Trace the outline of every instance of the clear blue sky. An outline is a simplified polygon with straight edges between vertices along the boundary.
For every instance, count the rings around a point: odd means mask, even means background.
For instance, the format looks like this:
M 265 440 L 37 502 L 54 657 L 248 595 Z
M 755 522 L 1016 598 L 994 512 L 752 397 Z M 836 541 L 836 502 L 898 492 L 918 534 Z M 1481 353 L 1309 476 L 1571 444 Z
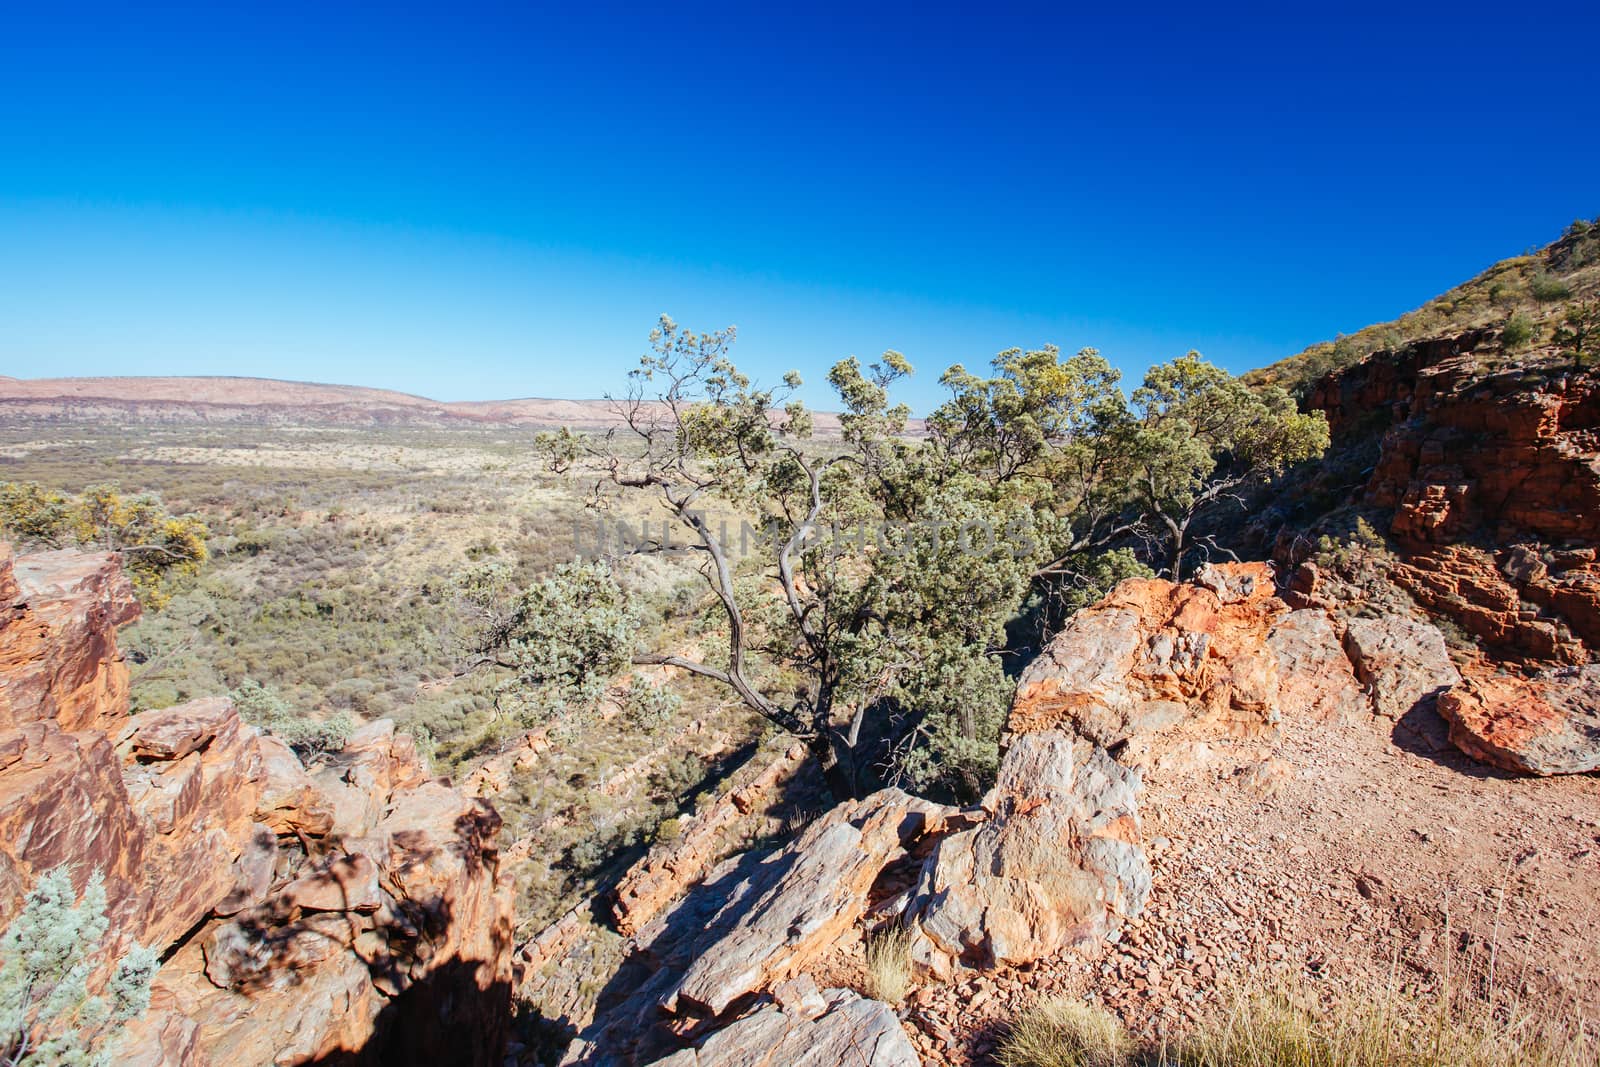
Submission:
M 1456 4 L 1411 13 L 1395 2 L 1358 11 L 1313 3 L 1247 9 L 974 5 L 967 12 L 901 7 L 660 4 L 370 8 L 365 16 L 291 5 L 162 7 L 12 4 L 0 30 L 0 372 L 14 376 L 231 373 L 388 386 L 446 399 L 597 395 L 618 385 L 660 311 L 698 328 L 738 323 L 741 361 L 766 379 L 797 366 L 820 403 L 824 369 L 840 356 L 902 349 L 920 370 L 907 399 L 926 408 L 947 363 L 982 364 L 1008 345 L 1098 346 L 1129 373 L 1193 347 L 1237 372 L 1406 310 L 1498 259 L 1552 239 L 1572 217 L 1600 213 L 1600 18 L 1593 5 L 1503 4 L 1481 13 Z

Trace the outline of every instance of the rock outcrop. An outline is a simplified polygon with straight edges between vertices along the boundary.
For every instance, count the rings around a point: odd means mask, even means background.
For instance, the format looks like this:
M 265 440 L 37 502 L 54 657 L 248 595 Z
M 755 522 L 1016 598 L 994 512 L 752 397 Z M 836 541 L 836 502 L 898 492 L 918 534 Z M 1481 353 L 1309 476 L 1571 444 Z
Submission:
M 889 923 L 909 929 L 911 963 L 922 972 L 950 979 L 959 969 L 1020 966 L 1078 946 L 1092 951 L 1143 907 L 1152 878 L 1141 835 L 1138 801 L 1144 775 L 1174 773 L 1179 755 L 1212 742 L 1270 743 L 1285 716 L 1314 725 L 1372 713 L 1332 619 L 1321 607 L 1293 611 L 1275 596 L 1272 567 L 1258 564 L 1208 568 L 1193 585 L 1146 579 L 1124 582 L 1099 605 L 1081 612 L 1023 675 L 1008 723 L 1009 739 L 995 786 L 976 809 L 960 813 L 889 790 L 832 809 L 776 855 L 742 855 L 723 862 L 683 893 L 680 869 L 692 876 L 704 848 L 694 844 L 676 864 L 665 849 L 627 875 L 619 916 L 655 915 L 637 926 L 631 950 L 567 1062 L 630 1065 L 668 1054 L 672 1064 L 859 1062 L 864 1032 L 888 1063 L 902 1062 L 893 1014 L 884 1007 L 834 991 L 817 994 L 813 973 L 834 974 L 843 966 L 838 947 Z M 769 1046 L 791 1050 L 792 1058 L 760 1059 Z
M 630 956 L 600 1003 L 596 1022 L 571 1051 L 567 1062 L 606 1064 L 644 1063 L 692 1044 L 704 1051 L 712 1036 L 773 1001 L 779 985 L 805 974 L 861 918 L 879 885 L 901 867 L 919 864 L 918 846 L 942 831 L 953 810 L 889 789 L 837 807 L 814 822 L 791 844 L 774 855 L 745 854 L 722 862 L 702 882 L 639 931 Z M 740 1043 L 726 1038 L 729 1043 L 712 1046 L 712 1054 Z M 701 1058 L 700 1063 L 743 1062 Z M 776 1017 L 761 1026 L 784 1022 Z
M 0 910 L 0 926 L 9 921 L 40 874 L 65 864 L 80 887 L 95 870 L 105 878 L 111 944 L 120 950 L 135 942 L 165 950 L 147 1015 L 119 1036 L 117 1062 L 156 1064 L 351 1062 L 414 1063 L 491 1062 L 503 1046 L 509 1013 L 512 893 L 495 854 L 499 820 L 490 807 L 428 777 L 411 740 L 384 720 L 357 731 L 346 748 L 308 770 L 289 748 L 242 722 L 229 700 L 211 699 L 129 716 L 127 671 L 116 648 L 116 627 L 137 615 L 137 605 L 114 556 L 54 552 L 16 559 L 0 544 Z
M 129 677 L 116 647 L 115 630 L 139 617 L 139 605 L 114 556 L 64 551 L 38 553 L 14 559 L 9 546 L 0 546 L 0 730 L 49 719 L 67 731 L 102 730 L 126 713 Z
M 1509 770 L 1540 775 L 1581 773 L 1600 770 L 1600 664 L 1547 670 L 1529 678 L 1512 675 L 1471 677 L 1440 695 L 1437 707 L 1450 724 L 1450 741 L 1476 759 Z
M 612 908 L 618 931 L 630 937 L 693 883 L 702 879 L 723 845 L 723 834 L 742 817 L 771 796 L 778 782 L 795 771 L 806 756 L 806 748 L 798 742 L 694 817 L 678 839 L 653 848 L 647 856 L 628 871 L 615 890 Z
M 1239 564 L 1205 568 L 1195 583 L 1174 583 L 1159 579 L 1131 579 L 1120 584 L 1103 602 L 1080 612 L 1023 673 L 1007 727 L 1013 734 L 1058 728 L 1117 752 L 1120 763 L 1145 768 L 1189 738 L 1262 736 L 1273 732 L 1285 706 L 1318 719 L 1365 710 L 1359 687 L 1339 643 L 1338 628 L 1324 610 L 1308 608 L 1293 612 L 1276 595 L 1271 564 Z
M 1389 531 L 1402 553 L 1391 577 L 1427 610 L 1453 621 L 1499 656 L 1550 664 L 1582 664 L 1600 648 L 1600 427 L 1600 375 L 1549 368 L 1487 369 L 1479 354 L 1498 355 L 1493 331 L 1477 330 L 1380 352 L 1315 384 L 1305 404 L 1328 415 L 1336 443 L 1385 429 L 1379 458 L 1360 501 L 1391 516 Z
M 920 1067 L 920 1060 L 906 1036 L 893 1010 L 881 1002 L 865 999 L 846 989 L 831 989 L 817 993 L 813 984 L 809 993 L 790 1005 L 775 1003 L 755 1011 L 708 1038 L 698 1049 L 684 1049 L 658 1062 L 656 1067 L 841 1067 L 848 1064 L 864 1067 Z
M 833 809 L 781 852 L 727 859 L 686 890 L 668 849 L 641 864 L 622 883 L 631 888 L 618 915 L 642 916 L 626 958 L 566 1062 L 607 1065 L 661 1062 L 681 1067 L 755 1063 L 915 1062 L 890 1009 L 839 990 L 818 991 L 816 975 L 850 974 L 857 940 L 896 923 L 908 932 L 910 964 L 943 984 L 970 970 L 1012 970 L 1079 948 L 1092 957 L 1141 914 L 1152 887 L 1138 805 L 1146 781 L 1176 784 L 1179 791 L 1228 782 L 1254 798 L 1272 794 L 1296 775 L 1282 745 L 1285 725 L 1312 731 L 1445 708 L 1458 746 L 1490 761 L 1523 760 L 1522 769 L 1580 768 L 1599 737 L 1592 672 L 1556 672 L 1529 689 L 1491 693 L 1482 683 L 1462 682 L 1435 627 L 1400 615 L 1341 622 L 1318 602 L 1315 580 L 1300 581 L 1291 593 L 1296 609 L 1278 597 L 1270 564 L 1206 567 L 1192 584 L 1136 579 L 1124 582 L 1099 604 L 1079 612 L 1019 680 L 996 784 L 977 808 L 957 813 L 889 789 Z M 680 868 L 692 878 L 703 849 L 695 844 Z
M 1135 801 L 1139 775 L 1114 761 L 1102 747 L 1053 729 L 1018 736 L 1006 755 L 996 785 L 984 800 L 987 822 L 941 839 L 925 868 L 916 895 L 919 903 L 912 961 L 944 978 L 961 964 L 985 967 L 1030 962 L 1066 947 L 1096 942 L 1142 908 L 1150 883 L 1150 869 L 1142 847 Z

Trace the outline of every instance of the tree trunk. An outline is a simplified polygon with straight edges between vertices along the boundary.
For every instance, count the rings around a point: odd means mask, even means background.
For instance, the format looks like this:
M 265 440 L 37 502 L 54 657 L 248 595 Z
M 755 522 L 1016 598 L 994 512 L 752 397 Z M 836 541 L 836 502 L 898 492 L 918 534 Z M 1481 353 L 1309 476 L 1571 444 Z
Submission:
M 844 738 L 831 729 L 824 729 L 810 740 L 811 753 L 818 761 L 833 799 L 837 803 L 858 798 L 854 753 Z
M 1176 583 L 1181 581 L 1181 568 L 1186 549 L 1186 532 L 1188 523 L 1187 519 L 1180 523 L 1169 515 L 1162 514 L 1162 518 L 1169 534 L 1169 560 L 1170 580 Z

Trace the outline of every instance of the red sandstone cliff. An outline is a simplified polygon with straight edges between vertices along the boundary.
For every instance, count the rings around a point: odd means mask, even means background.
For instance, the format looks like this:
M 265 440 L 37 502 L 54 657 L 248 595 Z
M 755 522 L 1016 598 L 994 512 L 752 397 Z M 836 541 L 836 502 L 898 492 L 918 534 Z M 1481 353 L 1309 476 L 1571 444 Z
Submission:
M 148 1014 L 119 1037 L 118 1063 L 494 1063 L 505 1042 L 511 978 L 511 886 L 500 870 L 495 842 L 500 821 L 491 807 L 428 777 L 411 741 L 383 720 L 359 730 L 345 750 L 308 769 L 285 745 L 245 724 L 227 699 L 215 699 L 129 716 L 127 671 L 117 651 L 116 628 L 137 616 L 138 607 L 114 556 L 59 552 L 14 558 L 0 543 L 0 928 L 10 921 L 40 874 L 66 864 L 80 888 L 94 870 L 105 876 L 113 944 L 142 943 L 165 951 Z
M 1545 664 L 1587 663 L 1600 649 L 1600 376 L 1515 366 L 1490 371 L 1493 334 L 1474 330 L 1459 336 L 1419 342 L 1397 352 L 1381 352 L 1318 383 L 1306 400 L 1309 407 L 1327 412 L 1336 437 L 1355 433 L 1364 419 L 1388 425 L 1379 460 L 1364 490 L 1363 503 L 1392 513 L 1390 532 L 1403 553 L 1392 577 L 1426 608 L 1455 622 L 1499 657 Z

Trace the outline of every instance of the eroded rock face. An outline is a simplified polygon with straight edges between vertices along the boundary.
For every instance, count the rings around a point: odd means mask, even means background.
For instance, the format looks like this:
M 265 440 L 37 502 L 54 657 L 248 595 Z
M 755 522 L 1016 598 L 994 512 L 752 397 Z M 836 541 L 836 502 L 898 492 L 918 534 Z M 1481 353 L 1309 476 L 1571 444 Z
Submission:
M 112 724 L 126 715 L 129 676 L 116 644 L 115 630 L 139 617 L 139 605 L 115 555 L 54 551 L 13 558 L 8 545 L 0 564 L 0 676 L 0 729 L 52 718 L 66 731 L 98 729 L 109 733 Z
M 1442 691 L 1460 682 L 1460 673 L 1449 658 L 1443 636 L 1436 627 L 1406 616 L 1388 615 L 1376 619 L 1354 618 L 1346 624 L 1345 646 L 1361 680 L 1369 686 L 1376 714 L 1397 720 L 1420 706 L 1426 708 Z
M 1441 694 L 1437 708 L 1450 724 L 1450 739 L 1457 747 L 1477 759 L 1507 770 L 1541 775 L 1570 774 L 1600 770 L 1600 665 L 1551 669 L 1529 678 L 1506 675 L 1467 679 Z
M 115 628 L 137 612 L 114 556 L 50 553 L 16 559 L 0 544 L 0 927 L 9 921 L 40 874 L 66 864 L 80 888 L 94 870 L 106 880 L 111 944 L 137 942 L 170 952 L 155 980 L 150 1013 L 119 1036 L 116 1062 L 156 1064 L 299 1063 L 317 1060 L 382 1063 L 494 1062 L 503 1045 L 510 1004 L 511 886 L 500 871 L 495 843 L 500 821 L 489 806 L 428 778 L 411 740 L 383 721 L 365 727 L 311 775 L 287 747 L 242 722 L 229 700 L 211 699 L 129 717 L 126 671 L 116 650 Z
M 601 1001 L 596 1021 L 570 1053 L 567 1063 L 624 1064 L 650 1062 L 729 1024 L 744 1007 L 805 970 L 855 924 L 866 908 L 871 890 L 888 870 L 912 861 L 912 851 L 926 836 L 938 834 L 954 811 L 889 788 L 861 800 L 842 804 L 818 819 L 784 850 L 769 856 L 741 855 L 720 863 L 703 881 L 639 931 L 633 952 Z
M 1138 774 L 1112 760 L 1103 748 L 1056 729 L 1018 736 L 1005 756 L 996 785 L 982 803 L 990 818 L 979 826 L 943 838 L 930 859 L 916 893 L 920 906 L 912 959 L 937 975 L 948 976 L 959 963 L 986 967 L 1032 961 L 1067 947 L 1096 941 L 1141 909 L 1150 889 L 1150 868 L 1142 847 L 1135 799 L 1139 784 Z
M 1474 353 L 1494 343 L 1492 331 L 1474 330 L 1457 336 L 1420 341 L 1395 352 L 1380 352 L 1317 383 L 1305 403 L 1329 416 L 1336 439 L 1361 432 L 1364 420 L 1388 418 L 1380 458 L 1364 492 L 1363 504 L 1391 512 L 1390 532 L 1402 552 L 1392 578 L 1431 613 L 1450 618 L 1500 656 L 1549 663 L 1583 664 L 1600 645 L 1600 570 L 1594 551 L 1600 540 L 1600 375 L 1563 370 L 1485 369 Z

